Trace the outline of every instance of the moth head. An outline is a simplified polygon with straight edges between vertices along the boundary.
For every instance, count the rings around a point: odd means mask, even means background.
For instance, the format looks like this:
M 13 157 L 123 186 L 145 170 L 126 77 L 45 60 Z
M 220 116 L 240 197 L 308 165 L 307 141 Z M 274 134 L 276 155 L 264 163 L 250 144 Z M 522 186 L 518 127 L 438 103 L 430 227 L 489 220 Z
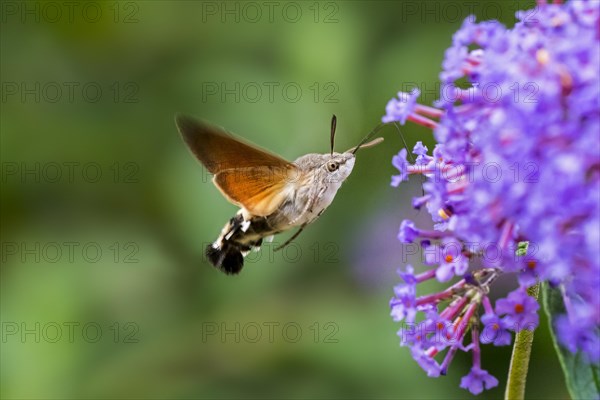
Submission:
M 337 188 L 349 176 L 352 171 L 355 161 L 355 155 L 358 150 L 363 147 L 369 147 L 379 143 L 384 139 L 379 138 L 367 143 L 365 142 L 377 131 L 374 131 L 366 137 L 356 146 L 343 153 L 334 152 L 334 147 L 337 119 L 334 114 L 331 121 L 330 138 L 330 154 L 319 155 L 315 158 L 311 158 L 314 164 L 310 167 L 322 168 L 325 172 L 326 180 L 331 183 L 337 183 Z
M 355 156 L 351 153 L 337 153 L 335 152 L 329 155 L 325 155 L 322 167 L 326 172 L 328 177 L 328 181 L 342 183 L 351 173 L 355 163 Z

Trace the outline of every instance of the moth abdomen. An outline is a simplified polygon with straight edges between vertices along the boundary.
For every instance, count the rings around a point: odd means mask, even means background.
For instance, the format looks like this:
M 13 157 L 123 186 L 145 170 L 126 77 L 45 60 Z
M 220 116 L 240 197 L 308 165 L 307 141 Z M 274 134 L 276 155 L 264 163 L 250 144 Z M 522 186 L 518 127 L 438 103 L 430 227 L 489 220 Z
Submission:
M 240 249 L 236 245 L 228 243 L 223 243 L 221 247 L 216 247 L 212 244 L 208 245 L 205 252 L 206 256 L 213 266 L 214 266 L 226 274 L 238 274 L 241 270 L 243 266 L 244 258 Z
M 261 220 L 244 221 L 242 214 L 236 214 L 224 227 L 219 238 L 212 244 L 208 245 L 205 251 L 206 256 L 211 264 L 226 274 L 238 274 L 243 267 L 245 255 L 253 249 L 261 246 L 263 237 L 270 232 L 267 224 Z

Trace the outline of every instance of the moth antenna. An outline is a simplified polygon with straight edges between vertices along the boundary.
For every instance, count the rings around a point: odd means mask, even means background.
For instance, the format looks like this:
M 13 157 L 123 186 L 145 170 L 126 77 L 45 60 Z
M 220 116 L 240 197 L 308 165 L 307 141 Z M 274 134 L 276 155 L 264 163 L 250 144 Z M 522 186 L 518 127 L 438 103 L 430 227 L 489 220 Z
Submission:
M 412 152 L 409 151 L 408 146 L 403 134 L 402 133 L 398 121 L 394 121 L 393 124 L 396 129 L 398 132 L 404 145 L 407 150 L 407 153 L 414 166 L 415 162 Z M 422 191 L 423 196 L 424 195 L 424 191 L 423 187 L 421 187 Z M 422 174 L 421 179 L 424 183 L 424 178 Z
M 333 114 L 331 122 L 331 134 L 330 139 L 331 151 L 331 155 L 333 155 L 334 148 L 334 144 L 335 134 L 337 122 L 337 118 L 335 114 Z
M 352 149 L 348 150 L 353 154 L 354 154 L 369 140 L 386 124 L 382 123 L 378 125 L 368 134 L 365 137 L 357 146 Z
M 402 134 L 399 123 L 396 121 L 394 121 L 393 124 L 395 128 L 396 128 L 407 151 L 408 156 L 413 164 L 415 163 L 415 161 L 413 157 L 412 152 L 408 151 L 409 149 L 406 141 L 403 134 Z
M 357 146 L 346 151 L 354 154 L 362 147 L 369 147 L 378 143 L 380 143 L 376 139 L 369 143 L 365 143 L 382 128 L 387 125 L 393 125 L 398 132 L 403 144 L 407 150 L 408 156 L 411 162 L 415 165 L 415 160 L 412 152 L 409 152 L 408 146 L 404 136 L 400 128 L 400 124 L 396 121 L 392 123 L 381 123 L 374 128 Z M 421 179 L 424 183 L 424 178 L 421 174 Z M 424 190 L 425 189 L 421 188 L 423 194 L 424 196 Z M 382 137 L 378 139 L 383 139 Z

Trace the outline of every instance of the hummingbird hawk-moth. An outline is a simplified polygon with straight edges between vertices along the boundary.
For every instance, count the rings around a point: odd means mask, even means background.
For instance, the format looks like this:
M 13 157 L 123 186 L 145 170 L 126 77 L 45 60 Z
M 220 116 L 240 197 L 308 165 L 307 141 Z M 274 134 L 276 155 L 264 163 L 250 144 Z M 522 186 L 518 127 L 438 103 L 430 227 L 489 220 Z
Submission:
M 375 130 L 356 146 L 343 153 L 333 152 L 336 124 L 336 116 L 332 117 L 330 134 L 331 152 L 326 154 L 306 154 L 291 162 L 236 137 L 217 127 L 184 115 L 176 115 L 176 124 L 186 144 L 196 157 L 213 176 L 213 182 L 227 200 L 240 208 L 237 214 L 224 226 L 218 239 L 206 248 L 206 255 L 211 264 L 227 274 L 238 274 L 243 267 L 244 257 L 250 250 L 260 247 L 264 238 L 298 227 L 298 231 L 276 250 L 284 247 L 297 237 L 304 228 L 318 218 L 331 203 L 341 185 L 352 171 L 355 161 L 355 155 L 359 148 L 372 146 L 381 142 L 382 137 L 365 144 Z

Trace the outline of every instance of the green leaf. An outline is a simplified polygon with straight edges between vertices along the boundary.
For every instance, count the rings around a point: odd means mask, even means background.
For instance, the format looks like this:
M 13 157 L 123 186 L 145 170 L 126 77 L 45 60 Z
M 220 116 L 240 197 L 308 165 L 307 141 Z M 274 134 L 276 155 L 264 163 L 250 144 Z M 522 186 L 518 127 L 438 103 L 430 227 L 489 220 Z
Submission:
M 525 256 L 527 253 L 529 245 L 529 242 L 527 241 L 522 241 L 518 243 L 516 251 L 516 255 L 519 256 Z
M 543 305 L 546 313 L 549 319 L 551 335 L 561 365 L 565 376 L 566 384 L 570 394 L 573 399 L 600 399 L 600 366 L 588 363 L 581 352 L 573 353 L 559 344 L 554 329 L 554 321 L 556 317 L 566 312 L 561 293 L 559 289 L 551 288 L 547 283 L 543 283 Z

